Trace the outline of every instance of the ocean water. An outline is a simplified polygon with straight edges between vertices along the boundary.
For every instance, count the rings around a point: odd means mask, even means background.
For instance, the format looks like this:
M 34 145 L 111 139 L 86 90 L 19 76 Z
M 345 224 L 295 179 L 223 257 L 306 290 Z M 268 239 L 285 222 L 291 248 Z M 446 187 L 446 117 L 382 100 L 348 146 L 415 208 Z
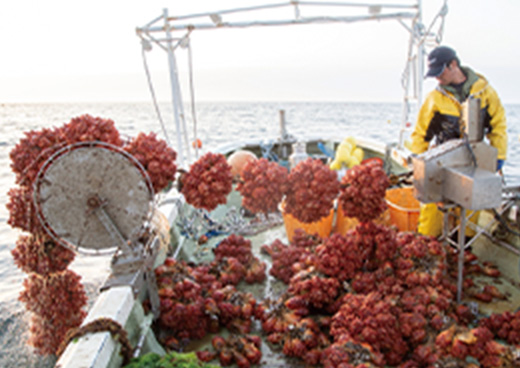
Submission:
M 24 131 L 62 125 L 74 117 L 84 114 L 113 119 L 121 135 L 131 137 L 140 132 L 148 133 L 153 131 L 163 138 L 161 127 L 152 104 L 148 102 L 138 103 L 31 104 L 0 104 L 0 367 L 53 367 L 54 357 L 40 357 L 26 343 L 29 336 L 29 314 L 18 300 L 25 274 L 15 267 L 11 254 L 20 232 L 7 225 L 8 213 L 6 207 L 8 190 L 15 186 L 14 175 L 10 169 L 9 153 L 22 137 Z M 298 138 L 318 136 L 329 137 L 365 136 L 378 141 L 397 142 L 401 125 L 401 107 L 399 103 L 295 102 L 285 103 L 281 102 L 199 103 L 197 107 L 198 138 L 203 142 L 202 154 L 230 141 L 258 139 L 275 139 L 280 135 L 279 110 L 285 110 L 288 132 Z M 505 105 L 508 122 L 509 145 L 508 158 L 504 169 L 506 185 L 520 185 L 520 105 Z M 107 256 L 90 256 L 78 255 L 70 268 L 81 276 L 91 304 L 97 290 L 108 274 L 109 260 Z M 171 141 L 173 141 L 173 117 L 169 104 L 162 104 L 161 111 Z M 186 108 L 190 137 L 192 134 L 190 110 Z

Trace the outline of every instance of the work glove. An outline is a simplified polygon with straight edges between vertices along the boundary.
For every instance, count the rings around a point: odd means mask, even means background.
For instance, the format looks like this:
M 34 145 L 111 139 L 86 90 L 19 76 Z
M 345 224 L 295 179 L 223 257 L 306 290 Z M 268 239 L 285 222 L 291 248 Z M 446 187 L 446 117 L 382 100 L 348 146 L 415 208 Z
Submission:
M 506 160 L 498 159 L 497 162 L 497 171 L 501 171 L 504 165 L 505 161 Z

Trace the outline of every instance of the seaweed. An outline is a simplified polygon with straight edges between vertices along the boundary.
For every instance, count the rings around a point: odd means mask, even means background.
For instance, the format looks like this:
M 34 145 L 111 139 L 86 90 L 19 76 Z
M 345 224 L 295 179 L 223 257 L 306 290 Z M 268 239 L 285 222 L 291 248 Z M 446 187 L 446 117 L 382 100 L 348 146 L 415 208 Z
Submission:
M 154 353 L 148 353 L 138 358 L 135 358 L 127 365 L 123 368 L 219 368 L 221 366 L 204 363 L 199 360 L 194 352 L 186 353 L 170 352 L 164 356 Z

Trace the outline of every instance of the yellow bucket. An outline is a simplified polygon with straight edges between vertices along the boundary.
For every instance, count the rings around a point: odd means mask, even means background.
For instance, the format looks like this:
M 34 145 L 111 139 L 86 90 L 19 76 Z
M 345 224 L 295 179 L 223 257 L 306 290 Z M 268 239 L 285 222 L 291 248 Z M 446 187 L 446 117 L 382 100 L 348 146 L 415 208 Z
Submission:
M 386 191 L 385 198 L 389 207 L 390 213 L 390 222 L 394 225 L 401 231 L 416 231 L 420 209 L 420 204 L 413 194 L 413 187 L 406 187 L 402 188 L 393 188 Z
M 316 234 L 322 238 L 325 238 L 329 236 L 331 232 L 334 215 L 334 209 L 332 208 L 329 215 L 320 219 L 316 222 L 308 223 L 301 222 L 294 217 L 290 214 L 284 211 L 284 203 L 282 203 L 280 207 L 281 207 L 284 223 L 287 235 L 289 242 L 292 242 L 295 230 L 299 228 L 309 235 L 314 235 Z

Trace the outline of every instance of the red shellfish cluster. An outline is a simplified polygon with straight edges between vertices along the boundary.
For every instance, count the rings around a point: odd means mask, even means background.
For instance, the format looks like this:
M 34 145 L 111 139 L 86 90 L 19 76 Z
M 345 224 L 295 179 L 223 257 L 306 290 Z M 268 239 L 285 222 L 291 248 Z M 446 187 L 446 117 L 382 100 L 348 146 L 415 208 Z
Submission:
M 31 323 L 31 336 L 28 342 L 41 354 L 55 354 L 67 332 L 71 329 L 79 326 L 86 314 L 82 308 L 86 305 L 87 299 L 85 292 L 80 282 L 81 277 L 69 269 L 59 272 L 44 276 L 34 273 L 30 274 L 23 284 L 24 289 L 20 294 L 19 300 L 25 303 L 27 310 L 32 312 Z
M 166 141 L 157 138 L 156 133 L 145 134 L 140 132 L 137 137 L 133 138 L 124 146 L 124 150 L 131 154 L 143 167 L 148 175 L 152 184 L 154 191 L 157 193 L 164 189 L 174 180 L 176 171 L 175 158 L 176 160 L 176 152 L 167 145 Z
M 390 184 L 389 179 L 384 170 L 382 164 L 378 161 L 373 160 L 361 165 L 357 165 L 348 170 L 343 177 L 341 181 L 341 192 L 339 198 L 339 202 L 342 206 L 344 211 L 347 216 L 356 218 L 361 222 L 365 222 L 376 218 L 387 209 L 386 203 L 383 199 L 386 191 Z
M 285 201 L 285 211 L 293 216 L 300 221 L 306 223 L 310 223 L 315 222 L 324 217 L 328 216 L 333 207 L 333 201 L 337 197 L 340 187 L 336 173 L 318 159 L 309 158 L 299 163 L 290 171 L 288 179 L 288 184 Z
M 187 202 L 197 208 L 211 211 L 216 208 L 219 204 L 226 204 L 227 196 L 231 191 L 233 178 L 231 171 L 231 167 L 227 162 L 225 156 L 210 152 L 204 155 L 191 165 L 189 172 L 182 175 L 180 179 L 181 185 L 181 191 Z
M 237 189 L 241 194 L 243 207 L 253 213 L 269 213 L 278 211 L 278 206 L 287 190 L 287 184 L 288 174 L 287 169 L 275 162 L 269 161 L 262 157 L 261 159 L 248 161 L 241 171 L 241 181 L 237 184 Z

